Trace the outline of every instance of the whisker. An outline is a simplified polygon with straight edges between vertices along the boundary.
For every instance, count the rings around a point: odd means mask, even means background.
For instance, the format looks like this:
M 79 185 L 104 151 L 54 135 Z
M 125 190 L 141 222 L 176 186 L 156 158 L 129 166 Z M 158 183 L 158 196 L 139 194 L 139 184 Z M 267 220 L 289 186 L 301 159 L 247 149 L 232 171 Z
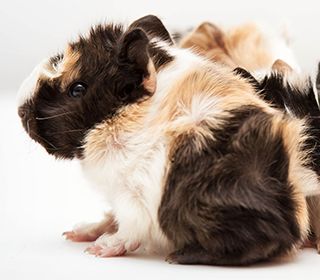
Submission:
M 37 117 L 34 119 L 39 120 L 46 120 L 55 118 L 63 116 L 74 113 L 74 111 L 70 112 L 67 112 L 59 114 L 53 116 L 43 117 Z
M 65 133 L 78 132 L 84 131 L 86 129 L 75 129 L 73 130 L 59 131 L 51 134 L 49 135 L 53 135 Z
M 57 147 L 47 140 L 36 133 L 34 132 L 32 132 L 33 134 L 41 139 L 52 147 L 56 150 L 59 150 Z
M 46 139 L 42 137 L 36 133 L 31 131 L 31 133 L 43 140 L 45 142 L 49 144 L 52 148 L 46 148 L 49 150 L 57 151 L 62 150 L 69 147 L 68 145 L 63 146 L 59 147 L 59 148 L 54 145 Z M 78 146 L 73 148 L 77 149 L 83 149 L 83 147 L 81 146 Z
M 29 135 L 30 131 L 30 126 L 29 125 L 30 119 L 28 119 L 27 122 L 27 132 Z
M 55 148 L 46 148 L 49 150 L 57 151 L 62 150 L 66 148 L 71 148 L 67 145 L 65 145 L 58 148 L 53 149 Z M 83 147 L 81 146 L 75 146 L 77 147 L 73 147 L 73 149 L 83 149 Z

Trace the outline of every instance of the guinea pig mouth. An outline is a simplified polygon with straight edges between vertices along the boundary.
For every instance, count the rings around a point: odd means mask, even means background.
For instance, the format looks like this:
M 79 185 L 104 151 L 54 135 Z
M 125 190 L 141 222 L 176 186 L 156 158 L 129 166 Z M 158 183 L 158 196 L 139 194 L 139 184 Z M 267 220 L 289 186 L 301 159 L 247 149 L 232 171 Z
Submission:
M 40 144 L 46 149 L 49 150 L 52 145 L 51 149 L 56 148 L 46 140 L 46 139 L 39 135 L 37 125 L 37 119 L 33 112 L 32 107 L 28 104 L 24 104 L 18 108 L 18 114 L 21 120 L 23 126 L 25 130 L 30 137 L 32 139 Z
M 64 131 L 54 131 L 49 127 L 56 122 L 53 121 L 57 116 L 69 115 L 69 112 L 51 116 L 46 116 L 44 117 L 40 116 L 36 113 L 32 104 L 24 104 L 18 108 L 18 114 L 21 120 L 23 126 L 29 137 L 44 147 L 49 154 L 53 155 L 57 158 L 69 159 L 78 158 L 82 158 L 82 146 L 78 142 L 80 143 L 84 133 L 85 129 L 76 129 Z M 72 138 L 73 135 L 76 138 Z M 68 133 L 73 133 L 69 135 Z

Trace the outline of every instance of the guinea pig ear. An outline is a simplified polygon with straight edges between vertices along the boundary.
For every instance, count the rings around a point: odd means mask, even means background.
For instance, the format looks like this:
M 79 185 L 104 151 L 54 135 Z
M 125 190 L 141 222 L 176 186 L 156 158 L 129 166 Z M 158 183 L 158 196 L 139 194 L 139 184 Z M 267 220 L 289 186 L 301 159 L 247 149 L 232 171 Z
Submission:
M 234 69 L 233 72 L 238 75 L 245 79 L 250 83 L 257 89 L 259 89 L 260 85 L 259 83 L 253 75 L 243 68 L 239 67 L 238 67 Z
M 209 22 L 204 22 L 201 24 L 189 34 L 183 38 L 180 43 L 180 47 L 184 48 L 188 48 L 196 46 L 198 48 L 202 51 L 207 51 L 215 49 L 220 49 L 223 53 L 227 54 L 225 39 L 226 35 L 219 27 Z
M 289 74 L 294 72 L 293 68 L 284 61 L 280 59 L 278 59 L 273 63 L 272 68 L 272 70 L 282 74 Z
M 174 43 L 169 33 L 159 18 L 153 15 L 147 15 L 135 21 L 130 25 L 129 29 L 139 28 L 146 32 L 147 36 L 148 35 L 149 39 L 152 39 L 157 38 L 168 43 L 169 45 L 173 45 Z
M 120 61 L 128 65 L 137 73 L 142 75 L 141 79 L 143 87 L 150 93 L 154 93 L 156 86 L 156 73 L 154 65 L 149 55 L 148 48 L 149 44 L 149 40 L 145 32 L 138 28 L 136 29 L 130 30 L 125 34 L 121 44 L 120 52 L 119 57 Z

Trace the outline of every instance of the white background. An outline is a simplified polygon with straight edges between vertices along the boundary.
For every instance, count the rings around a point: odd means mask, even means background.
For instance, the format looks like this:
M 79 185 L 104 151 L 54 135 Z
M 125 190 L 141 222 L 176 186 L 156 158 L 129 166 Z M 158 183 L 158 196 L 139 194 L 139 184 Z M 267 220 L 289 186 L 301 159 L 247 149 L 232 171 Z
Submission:
M 293 37 L 293 47 L 303 68 L 308 71 L 312 71 L 315 67 L 315 63 L 320 57 L 319 47 L 320 43 L 319 35 L 320 19 L 320 5 L 318 0 L 290 1 L 271 0 L 265 1 L 243 0 L 238 1 L 222 0 L 218 1 L 214 0 L 179 1 L 169 0 L 156 1 L 138 0 L 129 1 L 97 0 L 84 1 L 74 0 L 31 0 L 23 1 L 11 0 L 7 1 L 3 0 L 0 6 L 0 89 L 16 89 L 22 80 L 31 70 L 34 65 L 44 58 L 63 48 L 67 40 L 74 38 L 80 32 L 86 31 L 89 25 L 103 21 L 120 20 L 129 21 L 150 13 L 156 14 L 162 18 L 165 24 L 171 27 L 186 27 L 193 26 L 204 20 L 210 20 L 216 23 L 228 26 L 234 24 L 257 20 L 280 28 L 284 23 L 288 23 Z
M 169 279 L 174 277 L 180 279 L 255 279 L 260 278 L 269 279 L 318 277 L 320 270 L 320 257 L 312 250 L 301 251 L 294 261 L 282 264 L 260 266 L 249 268 L 224 268 L 197 266 L 177 266 L 166 264 L 160 257 L 131 256 L 113 259 L 98 259 L 82 253 L 88 244 L 73 244 L 62 239 L 61 233 L 71 228 L 73 224 L 82 221 L 99 219 L 104 208 L 103 202 L 91 191 L 89 185 L 82 177 L 77 163 L 56 161 L 45 153 L 42 148 L 30 141 L 22 129 L 16 114 L 15 96 L 18 87 L 23 79 L 41 59 L 62 49 L 68 39 L 76 38 L 78 32 L 84 32 L 91 24 L 103 21 L 118 20 L 129 22 L 141 16 L 151 13 L 158 15 L 171 29 L 188 28 L 206 19 L 224 26 L 251 21 L 259 21 L 280 29 L 285 22 L 291 29 L 293 48 L 305 73 L 314 73 L 320 54 L 320 1 L 225 1 L 103 1 L 93 0 L 85 2 L 56 0 L 52 1 L 20 1 L 12 0 L 0 5 L 0 159 L 0 279 L 108 279 L 125 277 L 129 279 Z

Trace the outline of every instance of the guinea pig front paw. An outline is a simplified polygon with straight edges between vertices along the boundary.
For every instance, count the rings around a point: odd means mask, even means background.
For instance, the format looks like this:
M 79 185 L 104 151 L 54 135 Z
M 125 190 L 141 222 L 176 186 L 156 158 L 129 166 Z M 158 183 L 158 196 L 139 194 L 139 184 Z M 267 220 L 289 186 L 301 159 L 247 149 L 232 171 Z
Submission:
M 95 223 L 84 223 L 76 225 L 72 231 L 67 231 L 63 233 L 63 236 L 68 240 L 75 242 L 91 242 L 96 240 L 105 233 L 114 233 L 118 230 L 117 229 L 116 223 L 112 214 L 106 214 L 104 218 L 104 219 L 99 222 Z
M 116 236 L 116 234 L 113 235 L 105 234 L 101 236 L 100 236 L 93 246 L 88 247 L 85 251 L 86 252 L 90 254 L 94 255 L 97 257 L 111 257 L 122 256 L 126 254 L 128 252 L 132 252 L 138 249 L 140 245 L 140 243 L 138 242 L 125 240 Z
M 99 237 L 97 236 L 89 234 L 91 233 L 78 231 L 76 230 L 72 230 L 74 231 L 67 231 L 63 233 L 63 235 L 66 239 L 71 241 L 74 242 L 90 242 L 94 241 Z
M 97 240 L 98 237 L 102 234 L 100 230 L 99 229 L 99 223 L 83 223 L 85 224 L 80 224 L 76 225 L 72 231 L 67 231 L 63 233 L 63 236 L 68 240 L 75 242 L 91 242 Z

